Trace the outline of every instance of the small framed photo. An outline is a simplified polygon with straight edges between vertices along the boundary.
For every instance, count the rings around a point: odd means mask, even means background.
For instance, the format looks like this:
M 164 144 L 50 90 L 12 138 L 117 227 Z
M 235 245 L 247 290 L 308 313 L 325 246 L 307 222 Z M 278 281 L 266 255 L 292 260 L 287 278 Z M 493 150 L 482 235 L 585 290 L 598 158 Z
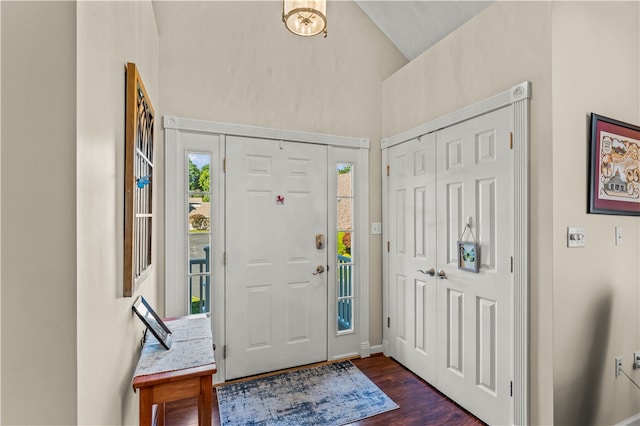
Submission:
M 477 242 L 459 241 L 457 242 L 458 250 L 458 269 L 478 273 L 479 271 L 479 248 Z
M 134 312 L 141 320 L 147 328 L 166 350 L 170 349 L 172 341 L 173 334 L 141 295 L 140 295 L 132 307 Z
M 596 114 L 591 113 L 589 197 L 588 212 L 602 214 L 640 216 L 640 127 Z

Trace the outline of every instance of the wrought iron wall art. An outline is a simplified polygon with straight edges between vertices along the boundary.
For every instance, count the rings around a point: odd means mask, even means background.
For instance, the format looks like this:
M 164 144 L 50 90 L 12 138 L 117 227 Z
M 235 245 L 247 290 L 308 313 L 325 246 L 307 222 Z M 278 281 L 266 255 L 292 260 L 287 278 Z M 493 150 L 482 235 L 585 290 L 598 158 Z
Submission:
M 154 111 L 141 78 L 134 63 L 128 63 L 126 67 L 126 113 L 125 125 L 126 129 L 125 152 L 125 180 L 124 255 L 124 280 L 123 293 L 125 297 L 131 297 L 135 291 L 137 283 L 150 268 L 152 261 L 152 221 L 153 217 L 152 204 L 153 187 L 154 119 Z

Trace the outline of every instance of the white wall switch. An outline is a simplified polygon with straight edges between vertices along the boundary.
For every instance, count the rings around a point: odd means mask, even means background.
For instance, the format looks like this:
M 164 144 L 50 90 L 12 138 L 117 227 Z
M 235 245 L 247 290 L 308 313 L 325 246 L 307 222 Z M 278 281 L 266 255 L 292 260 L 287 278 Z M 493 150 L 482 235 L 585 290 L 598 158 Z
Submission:
M 373 235 L 377 235 L 382 234 L 382 224 L 378 222 L 371 224 L 371 234 Z
M 622 245 L 622 227 L 620 226 L 616 226 L 615 229 L 615 245 L 618 246 Z
M 573 248 L 576 247 L 586 247 L 586 239 L 585 228 L 579 227 L 567 227 L 567 247 Z

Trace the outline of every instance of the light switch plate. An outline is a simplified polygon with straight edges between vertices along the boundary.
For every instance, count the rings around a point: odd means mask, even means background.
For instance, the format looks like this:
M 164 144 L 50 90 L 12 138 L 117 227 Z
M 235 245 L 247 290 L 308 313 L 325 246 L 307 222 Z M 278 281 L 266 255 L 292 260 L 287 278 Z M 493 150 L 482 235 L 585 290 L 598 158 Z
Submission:
M 571 248 L 580 247 L 586 247 L 586 239 L 585 228 L 581 227 L 567 227 L 567 247 Z
M 371 234 L 373 235 L 377 235 L 382 234 L 382 224 L 378 222 L 371 224 Z
M 622 235 L 622 227 L 620 226 L 616 226 L 615 229 L 615 245 L 618 246 L 622 245 L 623 238 Z

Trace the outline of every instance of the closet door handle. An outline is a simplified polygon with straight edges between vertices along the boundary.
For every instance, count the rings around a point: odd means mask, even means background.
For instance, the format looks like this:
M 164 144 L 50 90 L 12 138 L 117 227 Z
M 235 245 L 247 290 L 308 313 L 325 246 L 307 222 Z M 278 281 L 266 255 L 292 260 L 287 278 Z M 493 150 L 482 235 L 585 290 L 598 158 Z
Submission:
M 435 270 L 433 267 L 426 271 L 422 270 L 417 270 L 417 272 L 421 272 L 420 273 L 432 276 L 432 277 L 435 276 Z
M 437 274 L 438 278 L 443 279 L 448 279 L 446 275 L 446 272 L 442 269 L 440 269 Z

